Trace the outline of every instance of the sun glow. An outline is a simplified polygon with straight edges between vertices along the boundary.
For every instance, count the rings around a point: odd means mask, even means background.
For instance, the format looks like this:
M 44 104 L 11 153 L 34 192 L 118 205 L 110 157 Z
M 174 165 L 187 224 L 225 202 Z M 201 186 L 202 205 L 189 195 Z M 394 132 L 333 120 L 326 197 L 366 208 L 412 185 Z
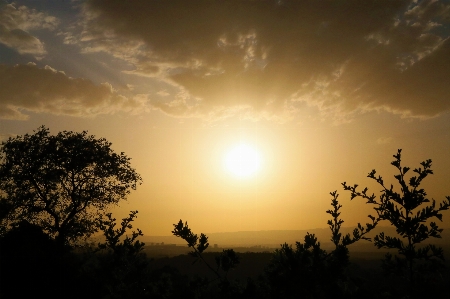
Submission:
M 244 178 L 249 177 L 257 173 L 260 168 L 261 160 L 259 153 L 251 147 L 244 144 L 240 144 L 229 151 L 225 158 L 224 163 L 225 168 L 232 174 L 240 178 Z

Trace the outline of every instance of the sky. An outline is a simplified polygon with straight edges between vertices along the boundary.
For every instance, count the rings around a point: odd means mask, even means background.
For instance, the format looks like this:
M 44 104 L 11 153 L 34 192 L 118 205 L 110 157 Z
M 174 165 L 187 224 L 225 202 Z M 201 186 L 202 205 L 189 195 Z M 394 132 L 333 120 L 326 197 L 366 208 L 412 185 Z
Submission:
M 179 219 L 188 222 L 194 233 L 272 230 L 300 230 L 326 227 L 331 200 L 330 191 L 339 190 L 344 226 L 366 223 L 371 209 L 361 200 L 351 199 L 340 183 L 358 184 L 377 194 L 382 189 L 365 176 L 374 168 L 389 183 L 394 184 L 393 156 L 401 147 L 404 166 L 415 168 L 425 159 L 432 159 L 434 175 L 427 178 L 423 185 L 429 196 L 439 202 L 450 194 L 450 1 L 351 0 L 347 1 L 241 0 L 107 0 L 26 0 L 0 1 L 0 139 L 26 134 L 45 124 L 53 135 L 64 130 L 88 132 L 111 142 L 114 151 L 126 153 L 144 182 L 113 210 L 115 218 L 123 218 L 131 209 L 140 211 L 134 225 L 148 235 L 169 235 Z M 254 173 L 243 177 L 230 172 L 227 157 L 239 146 L 249 147 L 259 163 Z M 450 212 L 443 215 L 450 225 Z

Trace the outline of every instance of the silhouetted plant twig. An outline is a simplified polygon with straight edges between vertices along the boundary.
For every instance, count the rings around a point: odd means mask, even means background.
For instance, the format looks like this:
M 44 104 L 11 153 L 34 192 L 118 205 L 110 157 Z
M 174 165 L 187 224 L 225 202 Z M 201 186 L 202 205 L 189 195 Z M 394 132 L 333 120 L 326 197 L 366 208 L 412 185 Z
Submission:
M 208 238 L 205 234 L 201 233 L 200 237 L 193 233 L 189 227 L 186 221 L 184 224 L 181 218 L 178 224 L 174 224 L 174 229 L 172 232 L 173 235 L 180 237 L 187 242 L 188 246 L 194 250 L 190 252 L 192 256 L 203 261 L 208 268 L 216 275 L 218 279 L 226 281 L 228 272 L 236 266 L 239 262 L 239 258 L 236 254 L 233 249 L 224 250 L 220 255 L 215 257 L 217 268 L 215 269 L 205 260 L 202 253 L 209 247 Z M 220 268 L 225 274 L 224 276 L 221 275 Z
M 414 286 L 414 268 L 417 260 L 428 260 L 435 258 L 443 260 L 443 249 L 430 244 L 420 248 L 416 246 L 431 237 L 440 239 L 442 231 L 435 222 L 428 222 L 435 217 L 442 222 L 442 212 L 450 207 L 450 200 L 449 196 L 437 206 L 435 200 L 428 200 L 426 191 L 419 186 L 427 176 L 433 174 L 431 167 L 432 159 L 419 163 L 423 166 L 412 170 L 418 175 L 410 177 L 408 181 L 405 176 L 410 168 L 401 166 L 401 150 L 400 148 L 391 163 L 399 171 L 394 177 L 400 185 L 400 192 L 395 191 L 393 185 L 387 186 L 381 176 L 376 176 L 375 168 L 367 176 L 376 181 L 382 188 L 381 193 L 378 200 L 374 194 L 367 194 L 368 188 L 364 188 L 361 192 L 357 190 L 358 185 L 348 186 L 346 182 L 342 183 L 344 189 L 351 192 L 351 198 L 360 197 L 367 200 L 367 204 L 373 204 L 377 217 L 370 216 L 376 223 L 386 219 L 394 227 L 400 238 L 386 235 L 383 231 L 374 237 L 374 244 L 379 248 L 397 249 L 399 255 L 404 256 L 405 262 L 398 258 L 393 260 L 391 255 L 387 254 L 384 264 L 386 268 L 407 268 L 410 285 Z M 422 205 L 432 202 L 427 206 Z

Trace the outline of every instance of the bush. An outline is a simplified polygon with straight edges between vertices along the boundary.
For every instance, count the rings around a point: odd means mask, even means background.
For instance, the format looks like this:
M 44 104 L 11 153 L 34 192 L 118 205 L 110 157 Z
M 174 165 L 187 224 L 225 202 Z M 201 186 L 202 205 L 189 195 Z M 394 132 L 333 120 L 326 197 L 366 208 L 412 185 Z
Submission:
M 382 232 L 375 236 L 374 243 L 378 248 L 396 249 L 400 257 L 388 254 L 383 263 L 385 270 L 404 276 L 408 282 L 407 289 L 411 295 L 416 294 L 424 281 L 423 274 L 424 269 L 437 270 L 436 261 L 444 259 L 442 248 L 430 244 L 417 247 L 430 238 L 441 238 L 442 229 L 432 220 L 437 219 L 442 221 L 442 212 L 450 207 L 450 200 L 449 196 L 437 206 L 434 199 L 428 199 L 425 190 L 420 188 L 420 184 L 428 175 L 433 174 L 431 167 L 432 160 L 429 159 L 420 163 L 423 166 L 413 170 L 416 175 L 407 179 L 405 175 L 411 168 L 401 166 L 401 150 L 400 148 L 391 163 L 399 171 L 394 177 L 400 186 L 400 192 L 395 191 L 393 185 L 387 186 L 381 176 L 376 177 L 376 171 L 372 170 L 367 176 L 375 181 L 383 188 L 378 200 L 374 194 L 368 195 L 368 188 L 364 188 L 361 192 L 357 190 L 358 185 L 348 186 L 346 182 L 342 183 L 344 189 L 351 192 L 351 198 L 360 197 L 367 200 L 367 204 L 373 205 L 377 217 L 369 216 L 378 222 L 387 221 L 393 226 L 400 237 L 389 236 Z

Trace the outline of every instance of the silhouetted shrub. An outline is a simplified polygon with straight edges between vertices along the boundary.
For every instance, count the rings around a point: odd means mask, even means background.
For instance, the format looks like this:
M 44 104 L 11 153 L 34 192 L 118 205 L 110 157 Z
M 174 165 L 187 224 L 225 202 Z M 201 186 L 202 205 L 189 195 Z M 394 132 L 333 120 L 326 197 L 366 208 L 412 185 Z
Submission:
M 46 298 L 60 298 L 61 294 L 66 294 L 65 298 L 71 298 L 70 292 L 67 292 L 75 287 L 76 272 L 76 260 L 74 256 L 45 234 L 39 226 L 23 221 L 18 223 L 0 239 L 0 298 L 28 298 L 44 296 Z
M 332 233 L 331 240 L 335 244 L 335 249 L 329 253 L 322 249 L 314 234 L 307 234 L 304 238 L 304 243 L 296 242 L 295 249 L 291 246 L 285 243 L 280 248 L 275 251 L 274 256 L 266 271 L 266 275 L 269 285 L 269 292 L 273 298 L 296 298 L 300 296 L 304 298 L 339 298 L 347 297 L 357 291 L 357 286 L 351 278 L 346 275 L 345 270 L 349 263 L 349 252 L 347 246 L 356 242 L 362 239 L 370 240 L 365 235 L 373 229 L 377 223 L 374 219 L 364 227 L 360 224 L 354 229 L 352 237 L 350 234 L 342 236 L 341 227 L 344 221 L 339 218 L 341 206 L 337 200 L 338 196 L 337 191 L 330 193 L 332 196 L 331 204 L 333 209 L 327 211 L 332 217 L 328 224 Z
M 204 258 L 202 254 L 209 247 L 208 238 L 205 234 L 201 233 L 200 237 L 193 233 L 186 222 L 185 225 L 181 219 L 177 224 L 173 224 L 174 228 L 172 234 L 185 240 L 188 246 L 193 249 L 189 254 L 197 259 L 193 262 L 202 261 L 216 276 L 218 281 L 217 285 L 220 291 L 220 296 L 223 297 L 232 296 L 239 292 L 239 288 L 228 280 L 227 276 L 230 270 L 234 269 L 240 261 L 238 256 L 233 249 L 227 249 L 215 257 L 216 268 L 210 265 Z M 212 282 L 213 281 L 209 281 L 208 284 Z M 215 295 L 219 297 L 219 294 Z
M 395 228 L 399 237 L 386 236 L 383 231 L 374 237 L 374 244 L 379 248 L 396 249 L 400 257 L 387 254 L 383 264 L 383 269 L 395 275 L 405 277 L 408 283 L 404 286 L 400 285 L 411 297 L 421 297 L 421 291 L 427 290 L 428 296 L 433 289 L 427 282 L 427 273 L 435 272 L 441 268 L 444 257 L 442 248 L 428 244 L 419 248 L 418 245 L 430 238 L 441 238 L 442 231 L 435 222 L 430 221 L 434 218 L 443 221 L 441 212 L 450 208 L 450 200 L 449 196 L 437 206 L 435 200 L 429 200 L 424 189 L 420 188 L 420 184 L 428 175 L 433 174 L 431 167 L 432 160 L 429 159 L 420 163 L 423 168 L 417 168 L 412 171 L 418 174 L 407 179 L 405 175 L 411 168 L 401 166 L 401 150 L 400 148 L 391 163 L 399 171 L 394 177 L 400 185 L 400 192 L 395 191 L 393 185 L 386 186 L 381 176 L 375 177 L 376 171 L 372 170 L 367 176 L 375 181 L 383 188 L 378 200 L 374 194 L 368 195 L 368 188 L 364 188 L 361 192 L 357 191 L 358 185 L 348 186 L 346 182 L 342 183 L 345 190 L 351 191 L 351 198 L 360 197 L 366 200 L 368 204 L 373 205 L 377 222 L 386 220 Z
M 82 275 L 89 278 L 89 280 L 94 281 L 91 285 L 95 290 L 99 297 L 116 298 L 145 298 L 146 290 L 148 283 L 148 271 L 147 267 L 148 263 L 146 256 L 142 252 L 143 245 L 145 244 L 136 239 L 143 234 L 139 229 L 131 232 L 131 236 L 126 235 L 127 231 L 132 228 L 132 222 L 136 216 L 137 211 L 131 211 L 128 217 L 123 218 L 118 228 L 116 228 L 116 220 L 109 212 L 105 216 L 98 219 L 98 225 L 105 237 L 105 242 L 99 243 L 97 248 L 92 248 L 87 252 L 84 266 L 81 270 Z

